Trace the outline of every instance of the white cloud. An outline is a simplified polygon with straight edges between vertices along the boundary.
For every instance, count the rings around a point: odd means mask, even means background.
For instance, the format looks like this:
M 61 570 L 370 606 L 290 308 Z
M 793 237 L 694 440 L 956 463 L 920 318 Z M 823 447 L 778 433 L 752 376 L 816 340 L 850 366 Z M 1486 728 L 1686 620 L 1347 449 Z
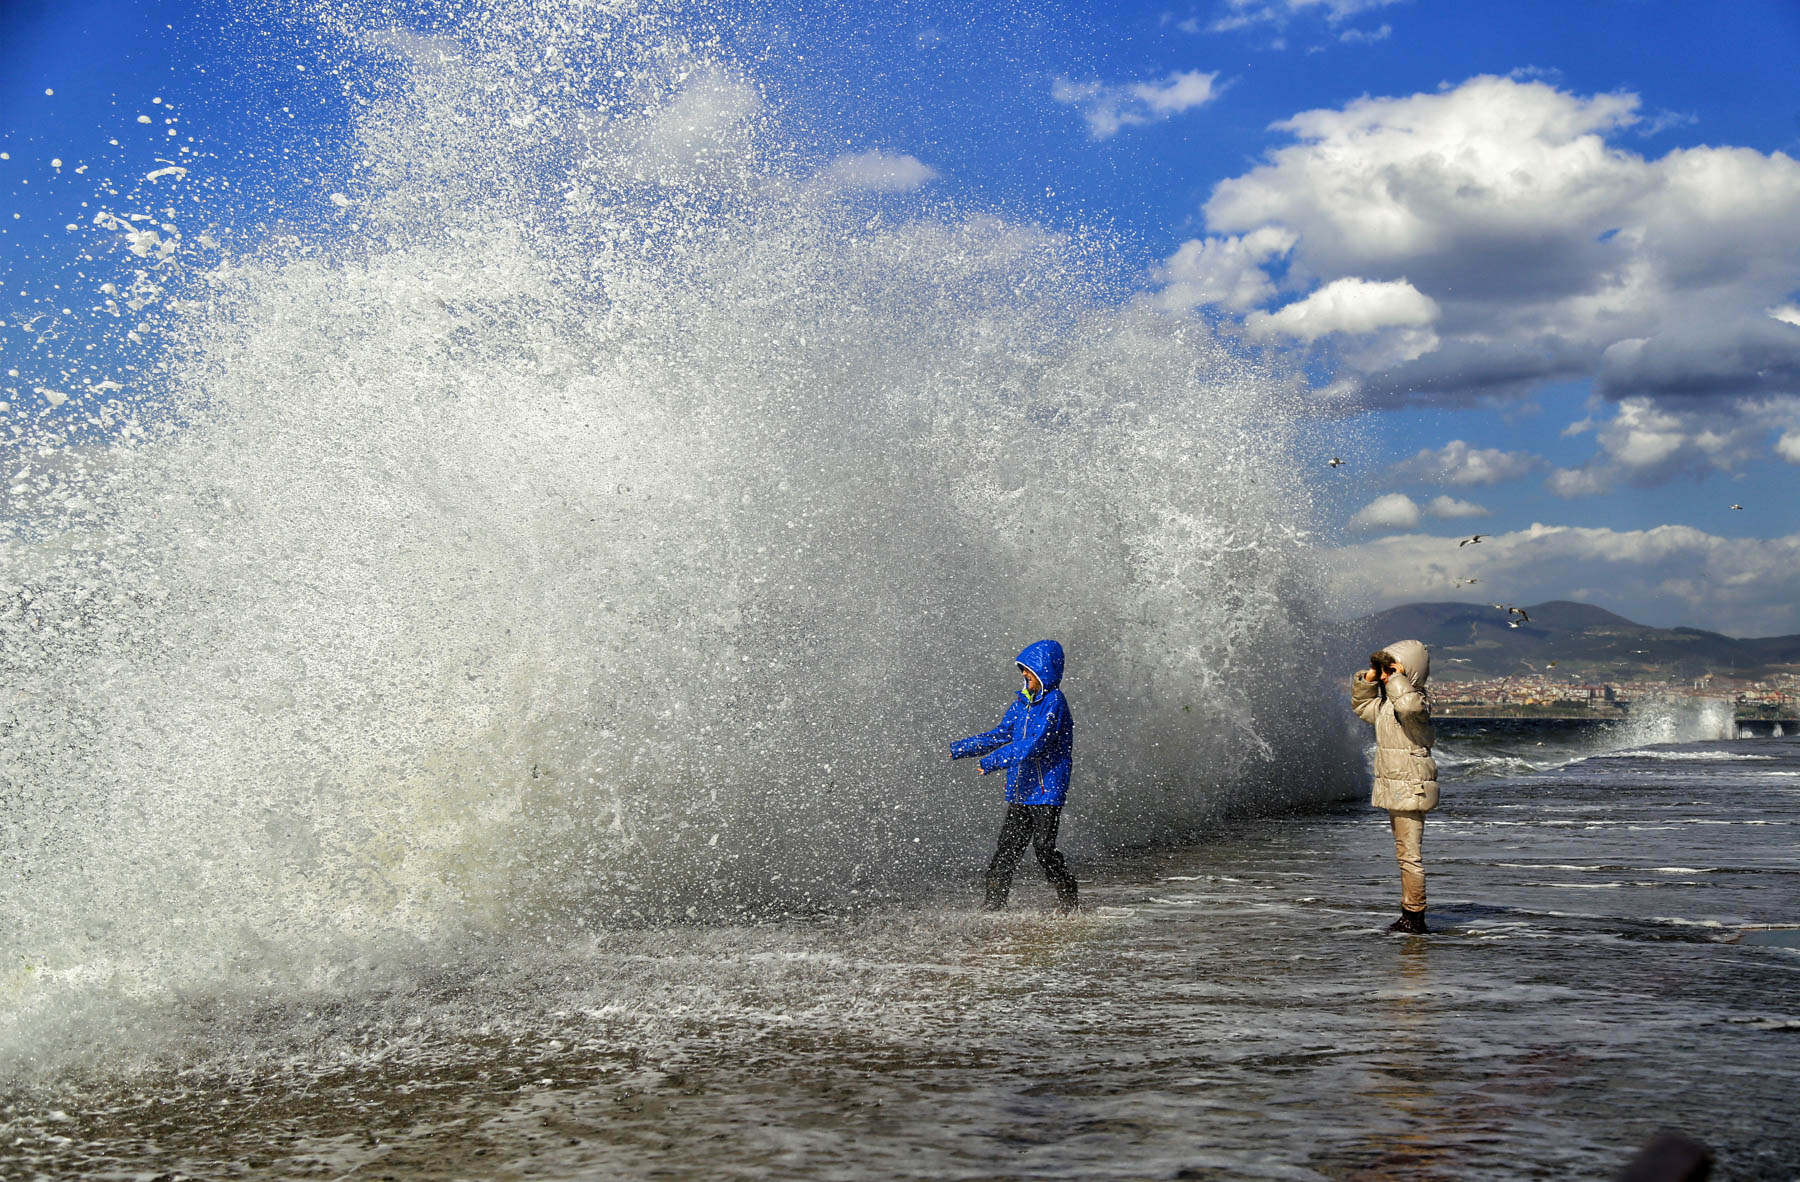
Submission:
M 815 183 L 826 189 L 892 193 L 911 191 L 939 178 L 939 172 L 908 154 L 889 154 L 878 150 L 837 157 L 821 169 L 815 178 Z
M 1438 318 L 1438 305 L 1404 280 L 1375 282 L 1354 278 L 1342 278 L 1327 284 L 1303 299 L 1286 305 L 1274 313 L 1255 312 L 1245 321 L 1253 334 L 1265 336 L 1277 333 L 1308 342 L 1333 333 L 1366 334 L 1389 328 L 1426 328 Z
M 1167 310 L 1211 304 L 1242 312 L 1275 295 L 1275 287 L 1262 266 L 1292 249 L 1296 236 L 1278 227 L 1266 227 L 1240 237 L 1233 236 L 1189 241 L 1154 274 L 1161 287 L 1157 302 Z
M 1209 26 L 1215 32 L 1233 31 L 1266 24 L 1281 27 L 1298 15 L 1321 15 L 1335 24 L 1361 13 L 1390 6 L 1402 0 L 1228 0 L 1226 13 Z
M 1342 32 L 1339 37 L 1340 42 L 1348 44 L 1372 44 L 1386 39 L 1392 35 L 1392 26 L 1384 23 L 1375 30 L 1349 29 Z
M 1421 515 L 1420 507 L 1408 496 L 1398 493 L 1379 496 L 1366 505 L 1351 518 L 1349 524 L 1351 528 L 1360 530 L 1379 529 L 1412 529 L 1418 525 Z
M 755 157 L 754 124 L 765 108 L 758 89 L 722 71 L 699 72 L 663 106 L 650 110 L 639 119 L 624 121 L 608 129 L 605 137 L 644 178 L 664 185 L 682 185 L 704 177 L 716 177 L 743 170 Z
M 1204 105 L 1218 96 L 1217 72 L 1179 71 L 1158 82 L 1107 84 L 1096 81 L 1081 82 L 1059 79 L 1053 84 L 1052 97 L 1057 103 L 1080 107 L 1090 135 L 1095 140 L 1108 138 L 1127 126 L 1140 126 L 1159 122 Z
M 1348 616 L 1416 600 L 1493 599 L 1522 604 L 1568 597 L 1568 587 L 1606 588 L 1601 605 L 1646 624 L 1700 626 L 1739 636 L 1781 635 L 1800 631 L 1800 534 L 1768 539 L 1718 537 L 1687 526 L 1667 525 L 1645 530 L 1626 531 L 1533 524 L 1528 530 L 1486 536 L 1480 546 L 1457 547 L 1452 539 L 1413 533 L 1340 548 L 1329 556 L 1336 610 Z M 1476 588 L 1457 587 L 1456 579 L 1480 578 Z
M 1488 486 L 1519 478 L 1539 468 L 1543 460 L 1528 452 L 1510 452 L 1494 448 L 1474 448 L 1462 440 L 1452 440 L 1440 449 L 1423 449 L 1388 470 L 1395 478 L 1463 486 Z
M 1486 507 L 1471 502 L 1458 500 L 1446 495 L 1440 495 L 1431 499 L 1425 506 L 1425 512 L 1434 517 L 1442 519 L 1458 519 L 1487 516 L 1490 512 Z
M 1312 318 L 1313 299 L 1335 301 L 1335 293 L 1388 291 L 1412 316 L 1409 338 L 1353 347 L 1354 334 L 1394 337 L 1399 332 L 1380 316 L 1361 327 L 1344 317 L 1335 325 L 1339 381 L 1363 403 L 1376 405 L 1523 393 L 1548 380 L 1588 377 L 1611 399 L 1730 400 L 1800 393 L 1800 310 L 1792 302 L 1800 267 L 1800 160 L 1730 146 L 1681 149 L 1651 160 L 1608 142 L 1640 120 L 1635 95 L 1573 95 L 1538 81 L 1487 76 L 1433 93 L 1357 100 L 1340 109 L 1305 111 L 1276 126 L 1295 138 L 1255 168 L 1217 184 L 1204 209 L 1209 236 L 1184 245 L 1175 257 L 1204 257 L 1211 246 L 1273 230 L 1293 236 L 1270 280 L 1292 293 L 1285 309 L 1248 313 L 1247 324 L 1265 334 Z M 1259 290 L 1253 277 L 1240 277 L 1226 295 Z M 1187 298 L 1170 280 L 1166 303 Z
M 1409 530 L 1417 527 L 1423 515 L 1449 520 L 1488 516 L 1490 511 L 1482 505 L 1442 495 L 1436 496 L 1422 506 L 1404 494 L 1394 493 L 1377 497 L 1356 513 L 1349 521 L 1350 528 L 1361 530 L 1390 529 Z
M 1778 455 L 1783 459 L 1791 463 L 1800 464 L 1800 429 L 1785 431 L 1778 439 L 1775 448 Z
M 1792 399 L 1744 400 L 1729 405 L 1703 404 L 1696 408 L 1668 409 L 1649 398 L 1626 398 L 1617 405 L 1612 417 L 1593 426 L 1598 447 L 1596 458 L 1581 468 L 1556 470 L 1545 484 L 1552 492 L 1563 497 L 1594 495 L 1620 484 L 1646 486 L 1678 477 L 1732 471 L 1763 454 L 1769 430 L 1800 415 L 1800 402 Z
M 1596 468 L 1571 468 L 1567 469 L 1555 469 L 1547 479 L 1544 486 L 1555 495 L 1567 499 L 1597 495 L 1607 492 L 1610 485 Z
M 1436 348 L 1440 340 L 1430 327 L 1439 315 L 1437 304 L 1404 280 L 1377 282 L 1345 277 L 1334 281 L 1272 313 L 1253 311 L 1245 317 L 1245 328 L 1252 337 L 1264 339 L 1282 336 L 1309 344 L 1327 336 L 1340 336 L 1339 355 L 1351 366 L 1372 373 L 1414 360 Z

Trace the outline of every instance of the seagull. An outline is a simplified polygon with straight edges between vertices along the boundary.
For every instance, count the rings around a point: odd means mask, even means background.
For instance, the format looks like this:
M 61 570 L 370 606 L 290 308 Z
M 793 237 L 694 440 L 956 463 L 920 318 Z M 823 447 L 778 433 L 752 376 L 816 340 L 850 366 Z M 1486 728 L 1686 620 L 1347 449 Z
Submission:
M 1520 621 L 1516 620 L 1508 620 L 1508 628 L 1516 629 L 1520 627 L 1521 625 Z
M 1473 585 L 1479 581 L 1478 578 L 1459 579 L 1455 580 L 1455 585 Z
M 1335 456 L 1327 461 L 1327 466 L 1334 469 L 1344 465 L 1345 461 Z
M 1522 622 L 1529 622 L 1530 618 L 1525 610 L 1517 607 L 1508 606 L 1505 610 L 1512 614 L 1517 615 Z M 1517 627 L 1517 622 L 1514 622 L 1513 626 Z
M 1732 510 L 1743 510 L 1743 505 L 1736 503 L 1733 504 L 1728 507 Z
M 1477 534 L 1458 542 L 1459 548 L 1468 544 L 1479 544 L 1487 535 Z

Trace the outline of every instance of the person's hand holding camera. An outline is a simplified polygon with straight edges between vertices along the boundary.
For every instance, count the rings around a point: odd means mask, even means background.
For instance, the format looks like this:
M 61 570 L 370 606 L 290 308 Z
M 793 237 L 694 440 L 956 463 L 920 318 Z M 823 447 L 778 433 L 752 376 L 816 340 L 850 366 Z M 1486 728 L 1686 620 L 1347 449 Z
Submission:
M 1363 673 L 1364 679 L 1371 682 L 1379 681 L 1384 683 L 1395 672 L 1405 673 L 1404 665 L 1385 651 L 1381 651 L 1371 655 L 1371 667 Z

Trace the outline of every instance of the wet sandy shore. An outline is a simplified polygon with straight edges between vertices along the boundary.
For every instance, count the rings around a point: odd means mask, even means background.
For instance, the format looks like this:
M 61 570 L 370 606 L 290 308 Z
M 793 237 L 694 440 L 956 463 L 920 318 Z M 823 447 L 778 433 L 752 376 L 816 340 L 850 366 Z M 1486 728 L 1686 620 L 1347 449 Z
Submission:
M 192 1014 L 188 1065 L 125 1082 L 98 1079 L 7 1100 L 0 1169 L 8 1178 L 476 1179 L 1607 1178 L 1656 1130 L 1677 1127 L 1713 1146 L 1722 1178 L 1793 1178 L 1800 1169 L 1800 934 L 1795 933 L 1800 746 L 1764 742 L 1762 761 L 1592 761 L 1545 775 L 1471 786 L 1432 819 L 1426 838 L 1436 934 L 1420 939 L 1381 935 L 1393 904 L 1391 850 L 1383 825 L 1364 808 L 1230 824 L 1203 845 L 1089 869 L 1084 913 L 1057 919 L 1044 884 L 1022 877 L 1014 912 L 984 917 L 963 894 L 928 905 L 743 928 L 610 933 L 570 948 L 500 949 L 478 970 L 463 965 L 376 996 Z

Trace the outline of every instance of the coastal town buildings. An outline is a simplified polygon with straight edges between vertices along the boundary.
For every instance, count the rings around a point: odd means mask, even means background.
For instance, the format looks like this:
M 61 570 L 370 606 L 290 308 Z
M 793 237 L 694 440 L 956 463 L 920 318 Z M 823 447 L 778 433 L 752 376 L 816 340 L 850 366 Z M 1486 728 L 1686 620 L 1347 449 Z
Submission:
M 1712 699 L 1730 703 L 1741 716 L 1791 719 L 1800 716 L 1800 675 L 1786 674 L 1756 681 L 1711 674 L 1697 679 L 1596 682 L 1576 677 L 1559 678 L 1545 671 L 1523 676 L 1458 679 L 1452 674 L 1434 680 L 1433 713 L 1448 717 L 1497 713 L 1617 716 L 1627 713 L 1635 700 L 1678 698 Z

